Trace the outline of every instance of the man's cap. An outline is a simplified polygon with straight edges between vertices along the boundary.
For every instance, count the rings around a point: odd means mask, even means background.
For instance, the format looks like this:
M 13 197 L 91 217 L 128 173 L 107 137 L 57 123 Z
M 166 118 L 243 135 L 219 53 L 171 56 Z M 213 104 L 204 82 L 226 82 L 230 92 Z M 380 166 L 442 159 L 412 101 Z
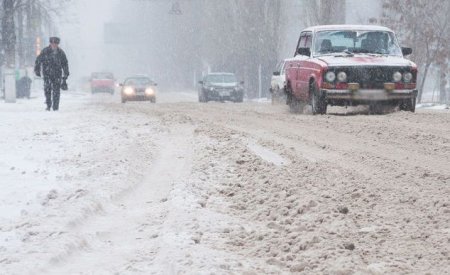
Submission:
M 59 44 L 60 42 L 60 38 L 58 37 L 50 37 L 49 42 L 52 43 Z

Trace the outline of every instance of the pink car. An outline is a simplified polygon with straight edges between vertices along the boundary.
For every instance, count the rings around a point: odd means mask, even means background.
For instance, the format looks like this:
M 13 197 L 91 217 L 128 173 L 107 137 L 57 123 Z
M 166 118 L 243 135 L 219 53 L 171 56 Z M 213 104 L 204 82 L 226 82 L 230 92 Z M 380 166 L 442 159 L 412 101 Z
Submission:
M 103 92 L 103 93 L 107 93 L 114 94 L 115 88 L 115 81 L 114 76 L 112 73 L 104 72 L 95 72 L 91 74 L 90 85 L 91 83 L 91 90 L 92 94 Z
M 286 87 L 287 103 L 293 112 L 299 112 L 302 106 L 308 104 L 312 106 L 313 114 L 326 114 L 328 105 L 343 106 L 368 105 L 373 112 L 378 112 L 380 106 L 386 105 L 399 106 L 400 110 L 415 112 L 417 92 L 416 86 L 417 78 L 417 65 L 403 57 L 412 53 L 412 48 L 401 48 L 393 31 L 387 28 L 378 26 L 336 25 L 329 26 L 320 26 L 308 28 L 301 32 L 294 58 L 287 59 L 285 67 L 286 73 Z

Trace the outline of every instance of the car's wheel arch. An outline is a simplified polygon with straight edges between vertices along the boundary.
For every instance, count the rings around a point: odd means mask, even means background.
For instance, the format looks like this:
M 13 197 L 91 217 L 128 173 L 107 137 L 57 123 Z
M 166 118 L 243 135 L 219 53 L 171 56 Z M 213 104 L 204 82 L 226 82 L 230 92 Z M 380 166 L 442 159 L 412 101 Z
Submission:
M 309 100 L 311 100 L 313 95 L 312 96 L 313 91 L 317 91 L 318 89 L 317 82 L 314 76 L 310 76 L 308 88 L 308 96 Z M 316 87 L 313 87 L 314 86 Z
M 292 95 L 293 91 L 290 80 L 288 80 L 285 85 L 284 87 L 285 91 L 291 93 Z

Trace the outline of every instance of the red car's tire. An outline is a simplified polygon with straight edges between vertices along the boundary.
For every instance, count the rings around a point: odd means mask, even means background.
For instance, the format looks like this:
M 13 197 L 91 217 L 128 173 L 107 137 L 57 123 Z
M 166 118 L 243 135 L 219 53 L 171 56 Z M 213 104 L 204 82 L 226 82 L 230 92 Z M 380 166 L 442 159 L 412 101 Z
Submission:
M 312 82 L 310 88 L 310 94 L 312 110 L 313 115 L 319 114 L 321 115 L 326 114 L 327 110 L 327 103 L 323 95 L 320 94 L 315 83 L 316 82 Z

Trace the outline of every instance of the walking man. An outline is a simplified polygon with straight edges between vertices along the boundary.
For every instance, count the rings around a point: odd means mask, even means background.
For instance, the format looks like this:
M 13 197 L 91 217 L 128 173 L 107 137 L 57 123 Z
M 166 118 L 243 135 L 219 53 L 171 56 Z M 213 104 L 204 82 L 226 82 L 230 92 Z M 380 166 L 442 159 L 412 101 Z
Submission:
M 50 37 L 50 46 L 44 48 L 36 60 L 34 69 L 36 76 L 41 77 L 41 72 L 43 73 L 44 83 L 44 89 L 46 98 L 47 112 L 51 108 L 56 112 L 59 108 L 60 94 L 61 84 L 65 82 L 69 75 L 68 60 L 63 50 L 59 47 L 60 39 L 57 37 Z

